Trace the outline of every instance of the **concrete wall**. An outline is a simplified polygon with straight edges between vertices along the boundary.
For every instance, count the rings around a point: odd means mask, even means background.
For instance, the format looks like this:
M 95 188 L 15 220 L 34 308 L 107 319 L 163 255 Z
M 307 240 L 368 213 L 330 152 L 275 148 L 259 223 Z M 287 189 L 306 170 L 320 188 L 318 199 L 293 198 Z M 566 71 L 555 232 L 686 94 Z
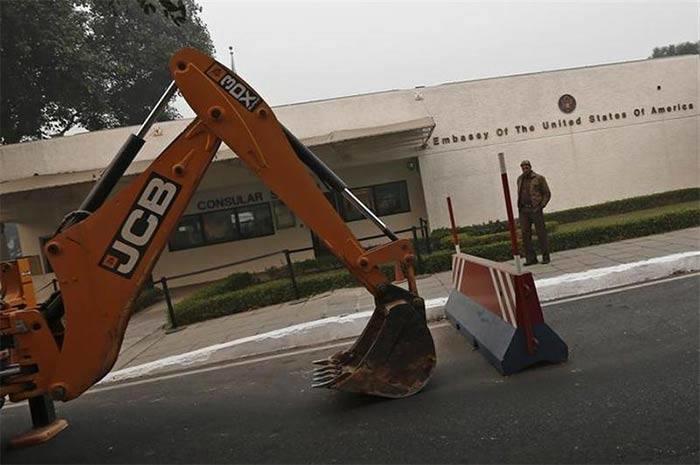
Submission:
M 449 225 L 445 196 L 452 196 L 458 224 L 465 225 L 506 218 L 496 153 L 505 152 L 513 197 L 521 159 L 531 159 L 534 170 L 546 176 L 552 191 L 552 199 L 548 210 L 553 211 L 699 185 L 698 142 L 698 57 L 690 56 L 535 74 L 445 85 L 423 89 L 421 93 L 429 113 L 434 116 L 436 127 L 428 147 L 419 157 L 427 208 L 432 228 Z M 558 108 L 558 100 L 563 93 L 574 96 L 577 103 L 575 111 L 567 115 Z M 567 122 L 558 128 L 561 119 Z

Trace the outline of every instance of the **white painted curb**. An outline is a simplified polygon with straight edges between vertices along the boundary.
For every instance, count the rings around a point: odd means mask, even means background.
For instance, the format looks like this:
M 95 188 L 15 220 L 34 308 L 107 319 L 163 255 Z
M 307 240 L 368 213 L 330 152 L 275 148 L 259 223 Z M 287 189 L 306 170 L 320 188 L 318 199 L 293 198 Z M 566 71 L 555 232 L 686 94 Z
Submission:
M 211 363 L 327 342 L 356 336 L 361 333 L 373 311 L 366 311 L 347 315 L 326 318 L 292 326 L 249 337 L 234 340 L 109 373 L 99 384 L 121 381 L 174 370 L 196 364 Z M 547 279 L 540 279 L 535 282 L 540 300 L 544 302 L 662 278 L 675 274 L 700 270 L 700 250 L 666 256 L 633 263 L 569 274 Z M 426 315 L 429 322 L 444 318 L 444 306 L 447 301 L 447 297 L 426 300 Z
M 655 258 L 642 261 L 558 276 L 553 278 L 541 279 L 535 282 L 540 301 L 544 302 L 624 286 L 667 277 L 677 273 L 684 273 L 700 270 L 700 251 L 693 251 Z

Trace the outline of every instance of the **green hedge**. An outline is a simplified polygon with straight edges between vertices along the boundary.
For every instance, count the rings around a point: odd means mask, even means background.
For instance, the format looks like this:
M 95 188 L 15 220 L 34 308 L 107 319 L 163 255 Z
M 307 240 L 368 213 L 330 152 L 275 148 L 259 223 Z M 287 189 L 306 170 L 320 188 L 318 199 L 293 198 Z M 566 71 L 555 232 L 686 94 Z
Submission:
M 690 188 L 681 190 L 667 192 L 631 198 L 583 207 L 559 211 L 545 214 L 545 220 L 551 220 L 560 223 L 567 223 L 631 212 L 644 209 L 649 209 L 669 205 L 695 201 L 700 203 L 700 188 Z
M 694 201 L 700 202 L 700 188 L 689 188 L 680 190 L 666 192 L 614 201 L 583 207 L 558 211 L 545 214 L 545 220 L 562 224 L 630 212 L 638 210 Z M 508 231 L 507 221 L 498 220 L 476 225 L 458 227 L 458 233 L 463 233 L 470 236 L 481 236 Z M 451 230 L 447 228 L 437 228 L 431 232 L 430 236 L 435 247 L 442 247 L 442 239 L 451 235 Z
M 199 299 L 213 297 L 228 292 L 242 289 L 261 282 L 261 278 L 249 272 L 238 272 L 230 275 L 226 278 L 220 281 L 216 282 L 194 292 L 190 297 Z
M 293 266 L 296 274 L 305 274 L 321 272 L 342 268 L 344 267 L 341 262 L 334 255 L 328 255 L 326 256 L 321 256 L 317 258 L 294 262 Z
M 497 220 L 499 221 L 490 221 L 477 225 L 463 226 L 457 227 L 457 232 L 473 236 L 489 235 L 508 231 L 508 221 Z M 430 237 L 433 239 L 439 240 L 445 237 L 451 236 L 451 229 L 443 227 L 444 228 L 437 228 L 430 232 Z
M 295 296 L 290 279 L 279 279 L 243 288 L 221 293 L 217 295 L 194 294 L 175 305 L 175 313 L 178 324 L 188 324 L 217 317 L 293 300 Z M 359 285 L 354 277 L 345 270 L 338 270 L 301 277 L 297 280 L 300 295 L 304 297 L 344 287 L 351 287 Z
M 611 225 L 589 227 L 560 232 L 550 235 L 550 247 L 552 251 L 565 250 L 599 244 L 612 242 L 682 229 L 700 225 L 700 208 L 689 208 L 648 218 L 631 219 Z
M 700 225 L 700 207 L 685 209 L 652 217 L 639 219 L 631 219 L 611 225 L 591 227 L 555 232 L 549 235 L 550 248 L 551 252 L 578 248 L 640 237 L 692 227 Z M 496 261 L 506 261 L 512 259 L 512 255 L 509 240 L 490 244 L 461 247 L 462 252 L 469 254 Z M 442 250 L 422 257 L 423 267 L 419 272 L 426 273 L 433 273 L 451 270 L 451 256 L 454 250 Z
M 457 235 L 460 242 L 460 247 L 463 248 L 474 246 L 483 245 L 510 240 L 510 232 L 508 231 L 483 235 L 473 236 L 466 233 L 461 233 Z M 454 248 L 451 235 L 439 239 L 436 249 L 450 249 Z M 557 228 L 559 223 L 552 221 L 544 222 L 548 232 L 553 233 Z M 517 229 L 518 240 L 520 240 L 521 234 L 520 229 Z

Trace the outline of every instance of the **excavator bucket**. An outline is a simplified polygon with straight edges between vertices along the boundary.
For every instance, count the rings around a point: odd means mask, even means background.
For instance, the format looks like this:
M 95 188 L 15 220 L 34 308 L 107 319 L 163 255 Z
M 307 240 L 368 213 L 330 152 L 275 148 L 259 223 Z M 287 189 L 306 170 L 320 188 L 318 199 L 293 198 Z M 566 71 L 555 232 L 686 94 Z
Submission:
M 404 290 L 393 285 L 376 300 L 377 305 L 367 325 L 358 339 L 351 348 L 337 353 L 326 359 L 314 361 L 319 367 L 314 370 L 312 387 L 327 388 L 391 398 L 399 398 L 409 396 L 421 390 L 429 379 L 436 364 L 436 355 L 432 337 L 427 326 L 423 299 L 413 296 Z

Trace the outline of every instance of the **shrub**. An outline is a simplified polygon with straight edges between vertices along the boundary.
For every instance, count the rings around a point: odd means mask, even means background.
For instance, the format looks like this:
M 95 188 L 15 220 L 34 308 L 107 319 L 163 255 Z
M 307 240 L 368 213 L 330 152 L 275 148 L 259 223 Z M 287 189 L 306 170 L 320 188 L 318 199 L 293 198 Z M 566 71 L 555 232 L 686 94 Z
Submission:
M 473 236 L 466 233 L 460 233 L 458 236 L 460 243 L 460 247 L 463 248 L 480 245 L 484 245 L 504 241 L 510 241 L 510 232 L 508 231 L 478 236 Z M 452 235 L 441 238 L 437 248 L 444 249 L 453 248 Z M 545 225 L 549 233 L 553 233 L 557 229 L 558 223 L 553 221 L 546 221 Z M 519 241 L 521 241 L 521 232 L 519 228 L 516 231 Z
M 564 231 L 551 235 L 550 240 L 550 247 L 552 251 L 565 250 L 599 244 L 612 242 L 666 232 L 700 225 L 700 208 L 689 208 L 652 217 L 638 219 L 634 218 L 611 225 L 589 227 Z
M 635 197 L 588 206 L 554 212 L 545 214 L 545 220 L 558 223 L 568 223 L 630 212 L 638 210 L 694 201 L 700 201 L 700 188 L 688 188 L 643 196 Z M 508 231 L 507 221 L 497 220 L 475 225 L 457 227 L 458 233 L 463 233 L 472 236 L 479 236 Z M 433 241 L 432 244 L 437 248 L 441 247 L 442 239 L 451 236 L 451 228 L 437 228 L 431 232 L 430 237 Z
M 176 318 L 179 324 L 189 324 L 199 321 L 241 312 L 252 309 L 289 301 L 295 298 L 293 286 L 289 279 L 280 279 L 263 283 L 255 284 L 246 288 L 221 293 L 217 295 L 192 295 L 175 305 Z M 297 281 L 300 296 L 305 297 L 335 289 L 359 285 L 354 277 L 344 269 L 300 277 Z
M 700 201 L 700 188 L 690 188 L 688 189 L 678 190 L 608 202 L 590 206 L 564 210 L 546 214 L 545 219 L 559 222 L 560 223 L 567 223 L 596 218 L 663 206 L 694 201 Z
M 238 272 L 230 275 L 224 279 L 203 288 L 193 293 L 192 297 L 203 298 L 215 296 L 227 292 L 238 290 L 252 285 L 261 282 L 260 278 L 248 272 Z
M 501 232 L 508 232 L 508 222 L 504 220 L 500 220 L 494 221 L 490 220 L 490 221 L 478 225 L 462 226 L 457 228 L 458 234 L 463 233 L 472 236 L 477 236 L 493 234 Z M 431 232 L 430 237 L 433 239 L 439 240 L 443 238 L 451 236 L 451 228 L 437 228 Z
M 342 264 L 334 255 L 328 255 L 296 262 L 292 263 L 297 274 L 305 274 L 326 271 L 343 268 Z
M 696 208 L 691 207 L 677 211 L 646 218 L 633 218 L 611 225 L 587 227 L 558 232 L 549 235 L 550 251 L 560 251 L 640 237 L 692 227 L 700 225 L 700 207 Z M 488 244 L 468 246 L 460 249 L 465 253 L 496 261 L 506 261 L 512 258 L 510 243 L 505 241 Z M 433 273 L 451 270 L 451 250 L 441 250 L 430 255 L 423 256 L 423 273 Z

